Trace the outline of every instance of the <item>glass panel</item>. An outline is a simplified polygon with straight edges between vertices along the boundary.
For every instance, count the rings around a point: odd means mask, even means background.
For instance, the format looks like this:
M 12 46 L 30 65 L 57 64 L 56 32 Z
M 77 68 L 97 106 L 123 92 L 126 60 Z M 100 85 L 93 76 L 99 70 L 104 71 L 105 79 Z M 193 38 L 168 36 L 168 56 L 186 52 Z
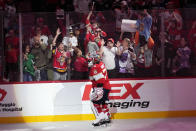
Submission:
M 154 71 L 155 65 L 154 67 L 155 53 L 154 55 L 155 46 L 149 47 L 143 45 L 139 42 L 135 42 L 135 27 L 130 26 L 134 26 L 139 14 L 143 15 L 141 11 L 130 10 L 132 11 L 125 12 L 115 11 L 93 12 L 90 18 L 90 22 L 93 27 L 93 23 L 98 23 L 98 28 L 100 28 L 103 33 L 100 38 L 105 40 L 105 43 L 103 49 L 102 55 L 102 59 L 106 66 L 108 70 L 109 78 L 126 78 L 141 77 L 145 77 L 164 76 L 159 72 Z M 96 30 L 87 26 L 86 19 L 89 13 L 78 13 L 72 12 L 74 13 L 70 13 L 70 25 L 77 30 L 77 36 L 79 43 L 79 49 L 83 52 L 83 56 L 86 56 L 86 54 L 91 53 L 91 47 L 101 44 L 98 41 L 93 43 L 95 36 L 95 42 L 97 37 Z M 161 10 L 152 10 L 148 13 L 153 17 L 152 22 L 151 35 L 156 44 L 158 38 L 158 34 L 161 29 L 161 20 L 160 16 Z M 82 59 L 75 54 L 72 61 L 72 79 L 82 79 L 87 78 L 88 74 L 83 72 L 88 69 L 85 68 L 81 69 L 83 67 L 82 62 L 78 63 L 78 61 Z M 114 41 L 113 48 L 111 49 L 107 46 L 107 42 L 111 37 Z M 122 44 L 120 48 L 119 47 L 120 53 L 119 55 L 117 49 L 116 45 L 118 41 Z M 99 52 L 100 46 L 99 49 L 93 49 Z M 144 50 L 144 53 L 141 53 L 141 50 Z M 106 37 L 103 32 L 107 33 Z M 89 32 L 86 30 L 89 28 Z M 90 33 L 90 39 L 88 38 Z M 87 76 L 85 76 L 82 74 L 86 74 Z M 121 26 L 123 27 L 121 31 Z M 81 75 L 76 75 L 80 73 Z M 84 78 L 80 77 L 84 76 Z M 150 35 L 150 29 L 149 32 Z
M 100 53 L 108 71 L 109 78 L 133 78 L 160 77 L 195 76 L 196 72 L 196 48 L 195 44 L 196 24 L 196 19 L 194 13 L 195 9 L 184 9 L 166 10 L 160 9 L 158 10 L 148 10 L 147 12 L 132 10 L 125 12 L 118 11 L 120 10 L 99 12 L 93 12 L 88 22 L 86 20 L 89 12 L 84 13 L 72 12 L 65 13 L 61 11 L 54 13 L 21 13 L 21 22 L 22 36 L 19 37 L 18 14 L 11 17 L 6 15 L 1 20 L 4 20 L 4 33 L 1 33 L 0 40 L 5 45 L 0 47 L 0 50 L 5 49 L 4 53 L 5 62 L 2 62 L 4 60 L 1 56 L 1 63 L 2 67 L 1 72 L 4 71 L 4 79 L 11 81 L 19 81 L 19 67 L 22 66 L 23 71 L 22 72 L 24 77 L 23 81 L 64 80 L 88 80 L 90 67 L 87 67 L 94 50 Z M 19 56 L 19 38 L 22 38 L 22 53 L 23 62 L 20 62 L 18 58 Z M 7 37 L 12 33 L 12 29 L 14 29 L 17 40 L 14 42 L 9 42 Z M 10 64 L 9 57 L 13 60 L 15 58 L 17 62 Z M 9 54 L 10 44 L 12 43 L 15 50 L 11 50 Z M 101 47 L 101 41 L 103 38 L 105 42 L 104 47 Z M 0 20 L 0 28 L 1 32 L 3 24 Z M 14 52 L 18 57 L 13 57 Z M 144 18 L 138 22 L 139 18 Z M 115 48 L 110 49 L 111 45 Z M 99 28 L 95 28 L 97 24 Z M 57 39 L 54 41 L 55 35 Z M 59 28 L 60 32 L 56 30 Z M 57 38 L 56 33 L 59 34 Z M 15 68 L 9 68 L 13 66 Z M 89 27 L 89 22 L 91 23 Z
M 162 43 L 164 43 L 165 55 L 164 63 L 165 73 L 166 76 L 194 76 L 195 74 L 195 46 L 196 40 L 195 33 L 196 29 L 195 26 L 195 22 L 196 18 L 194 14 L 195 9 L 177 9 L 173 10 L 164 10 L 162 11 L 163 29 L 164 30 L 161 37 L 164 39 L 164 36 L 167 41 Z
M 56 13 L 26 13 L 28 14 L 23 13 L 22 16 L 22 20 L 23 42 L 23 52 L 24 57 L 23 64 L 24 68 L 23 69 L 23 73 L 24 81 L 32 81 L 30 80 L 37 81 L 58 80 L 65 80 L 67 79 L 66 74 L 62 75 L 65 69 L 61 69 L 61 65 L 65 59 L 61 58 L 61 56 L 56 56 L 59 58 L 54 58 L 57 61 L 55 67 L 59 69 L 53 69 L 53 59 L 53 55 L 56 50 L 56 44 L 53 48 L 52 43 L 52 42 L 56 32 L 57 27 L 62 26 L 61 34 L 57 39 L 55 43 L 59 44 L 62 40 L 62 35 L 66 35 L 66 19 L 61 19 L 65 17 L 60 18 L 59 20 L 60 15 L 56 16 Z M 30 48 L 30 51 L 28 51 L 28 48 Z M 31 61 L 27 60 L 31 58 Z M 57 72 L 61 70 L 61 73 Z M 54 77 L 58 77 L 55 80 Z

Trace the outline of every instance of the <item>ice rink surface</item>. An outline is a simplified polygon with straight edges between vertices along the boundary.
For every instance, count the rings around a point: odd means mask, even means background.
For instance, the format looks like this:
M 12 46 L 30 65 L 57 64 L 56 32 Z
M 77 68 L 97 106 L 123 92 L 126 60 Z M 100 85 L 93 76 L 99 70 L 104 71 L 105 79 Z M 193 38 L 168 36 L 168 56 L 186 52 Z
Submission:
M 91 121 L 82 121 L 62 122 L 51 122 L 35 123 L 15 124 L 0 124 L 0 131 L 100 131 L 98 130 L 105 131 L 196 131 L 196 117 L 192 117 L 194 118 L 178 118 L 158 119 L 135 119 L 117 120 L 113 120 L 111 125 L 110 125 L 106 127 L 92 127 L 91 123 L 93 122 Z

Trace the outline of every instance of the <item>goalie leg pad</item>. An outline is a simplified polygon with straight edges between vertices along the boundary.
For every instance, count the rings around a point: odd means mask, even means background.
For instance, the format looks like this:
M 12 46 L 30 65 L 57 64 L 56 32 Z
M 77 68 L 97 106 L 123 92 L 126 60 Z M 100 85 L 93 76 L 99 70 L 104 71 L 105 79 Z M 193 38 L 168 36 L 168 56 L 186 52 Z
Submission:
M 91 104 L 91 108 L 93 112 L 94 116 L 95 114 L 96 119 L 99 119 L 100 115 L 102 111 L 101 105 L 97 104 L 94 104 L 92 101 Z
M 111 113 L 110 115 L 109 109 L 107 105 L 108 104 L 104 104 L 103 106 L 102 104 L 102 113 L 103 111 L 106 116 L 108 120 L 109 119 L 111 118 Z

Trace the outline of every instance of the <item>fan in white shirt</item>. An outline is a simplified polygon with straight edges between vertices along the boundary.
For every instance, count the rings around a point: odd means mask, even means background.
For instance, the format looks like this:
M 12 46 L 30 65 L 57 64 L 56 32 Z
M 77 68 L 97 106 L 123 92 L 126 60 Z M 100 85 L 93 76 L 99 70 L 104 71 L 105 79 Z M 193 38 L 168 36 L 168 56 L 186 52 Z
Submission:
M 114 47 L 114 40 L 111 38 L 110 37 L 107 41 L 107 46 L 102 46 L 100 50 L 102 56 L 102 60 L 105 65 L 108 72 L 109 77 L 111 78 L 112 77 L 116 77 L 114 76 L 115 74 L 115 70 L 116 66 L 115 61 L 115 57 L 117 53 L 117 47 Z
M 74 47 L 73 48 L 78 46 L 78 41 L 76 37 L 75 38 L 74 33 L 72 27 L 70 27 L 69 32 L 69 36 L 66 36 L 64 37 L 62 42 L 66 47 L 70 48 Z

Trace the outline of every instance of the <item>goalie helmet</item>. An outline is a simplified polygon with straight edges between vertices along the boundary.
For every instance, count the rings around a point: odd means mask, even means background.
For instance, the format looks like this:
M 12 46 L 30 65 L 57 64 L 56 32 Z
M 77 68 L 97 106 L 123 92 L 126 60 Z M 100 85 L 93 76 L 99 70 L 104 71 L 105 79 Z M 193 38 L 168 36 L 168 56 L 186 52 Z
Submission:
M 91 52 L 88 54 L 89 59 L 88 60 L 88 65 L 89 67 L 93 66 L 93 65 L 98 63 L 102 60 L 100 55 L 95 51 Z

